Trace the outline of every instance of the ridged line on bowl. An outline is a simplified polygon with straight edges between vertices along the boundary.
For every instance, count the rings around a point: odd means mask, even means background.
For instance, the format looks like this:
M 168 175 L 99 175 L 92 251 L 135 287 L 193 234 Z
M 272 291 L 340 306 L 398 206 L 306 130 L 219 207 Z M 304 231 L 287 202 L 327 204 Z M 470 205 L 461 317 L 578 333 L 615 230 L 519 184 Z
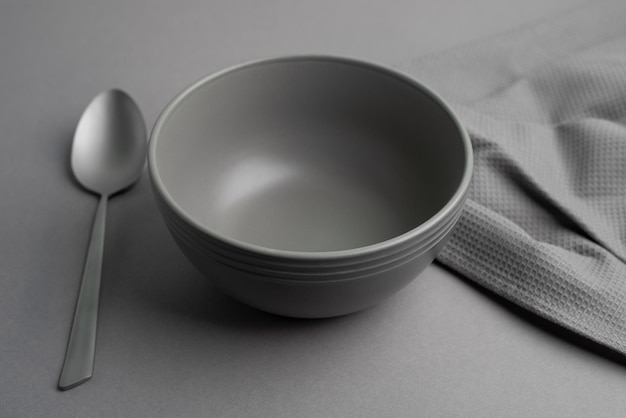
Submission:
M 248 265 L 235 265 L 222 260 L 199 250 L 197 246 L 190 245 L 178 235 L 173 235 L 174 239 L 188 258 L 194 259 L 193 255 L 189 252 L 194 252 L 202 259 L 209 257 L 215 262 L 234 270 L 248 273 L 256 280 L 294 285 L 319 285 L 352 281 L 369 278 L 373 276 L 380 275 L 398 268 L 426 255 L 430 252 L 431 254 L 425 265 L 430 264 L 440 250 L 447 241 L 450 235 L 443 236 L 429 248 L 423 252 L 411 254 L 409 257 L 405 257 L 392 265 L 388 265 L 384 268 L 369 271 L 358 274 L 343 277 L 332 275 L 321 276 L 307 280 L 295 278 L 274 272 L 268 272 L 262 271 L 252 268 Z
M 449 212 L 447 217 L 441 219 L 439 223 L 434 225 L 427 231 L 401 244 L 376 253 L 369 253 L 364 255 L 326 260 L 322 258 L 312 259 L 290 258 L 260 254 L 230 245 L 196 228 L 188 223 L 169 207 L 157 192 L 155 195 L 157 203 L 164 216 L 174 221 L 189 234 L 213 247 L 218 252 L 224 252 L 235 255 L 239 258 L 249 260 L 253 263 L 257 263 L 289 267 L 326 267 L 330 268 L 347 267 L 360 264 L 365 261 L 369 261 L 386 258 L 396 253 L 406 252 L 406 250 L 427 242 L 438 235 L 447 226 L 451 219 L 458 217 L 464 206 L 465 196 L 454 209 Z
M 293 274 L 303 277 L 344 274 L 352 273 L 380 267 L 432 246 L 432 243 L 438 241 L 442 235 L 447 234 L 454 225 L 462 212 L 462 205 L 455 211 L 450 213 L 451 217 L 433 229 L 429 235 L 413 242 L 409 242 L 404 246 L 396 251 L 365 258 L 348 263 L 338 263 L 326 264 L 319 260 L 314 263 L 303 264 L 300 259 L 290 263 L 282 259 L 276 260 L 271 260 L 266 257 L 251 257 L 247 254 L 242 254 L 236 249 L 232 251 L 226 247 L 217 245 L 208 237 L 187 224 L 166 208 L 163 208 L 166 213 L 165 219 L 172 232 L 182 236 L 190 245 L 202 247 L 205 252 L 217 255 L 238 265 L 246 265 L 269 272 Z
M 164 217 L 177 225 L 177 230 L 181 231 L 214 252 L 237 258 L 242 262 L 270 268 L 305 270 L 313 269 L 317 270 L 330 269 L 334 271 L 338 269 L 351 269 L 357 266 L 361 266 L 365 263 L 373 264 L 382 262 L 389 258 L 418 250 L 420 246 L 427 246 L 429 242 L 437 238 L 441 231 L 446 229 L 449 224 L 454 222 L 462 210 L 461 206 L 451 213 L 449 217 L 426 235 L 420 236 L 415 240 L 406 242 L 404 246 L 399 246 L 395 251 L 372 255 L 367 257 L 340 262 L 333 260 L 328 264 L 323 259 L 304 262 L 300 260 L 286 260 L 282 258 L 270 258 L 266 256 L 241 252 L 239 248 L 231 248 L 218 241 L 214 241 L 207 235 L 187 224 L 173 213 L 166 206 L 161 208 L 164 213 Z
M 386 268 L 416 254 L 420 254 L 431 248 L 445 236 L 446 236 L 455 225 L 462 212 L 462 210 L 454 212 L 455 216 L 449 219 L 437 229 L 437 233 L 430 236 L 428 240 L 423 240 L 401 251 L 396 252 L 374 259 L 366 259 L 359 263 L 352 263 L 348 265 L 337 266 L 315 265 L 291 265 L 263 262 L 257 259 L 243 259 L 240 254 L 233 254 L 227 251 L 221 251 L 210 244 L 203 235 L 197 235 L 197 231 L 190 228 L 175 216 L 168 216 L 164 217 L 172 235 L 176 236 L 188 246 L 208 256 L 218 259 L 225 264 L 236 266 L 248 271 L 261 272 L 268 275 L 285 277 L 302 280 L 315 280 L 325 277 L 345 277 L 356 274 L 361 274 Z
M 420 251 L 422 248 L 430 246 L 431 242 L 438 240 L 440 235 L 446 234 L 453 226 L 456 221 L 456 216 L 444 224 L 438 234 L 434 234 L 429 240 L 418 243 L 401 251 L 383 256 L 370 259 L 366 259 L 359 263 L 353 263 L 346 265 L 336 265 L 332 266 L 324 265 L 289 265 L 282 263 L 270 263 L 265 260 L 251 259 L 242 257 L 238 254 L 233 254 L 227 251 L 220 251 L 200 237 L 194 235 L 193 231 L 188 231 L 173 219 L 167 221 L 175 232 L 186 237 L 189 242 L 202 247 L 206 250 L 230 259 L 234 262 L 251 265 L 269 270 L 297 272 L 301 272 L 305 274 L 323 274 L 327 272 L 334 274 L 338 272 L 348 272 L 372 268 L 392 262 L 396 259 L 401 258 L 406 255 Z
M 339 280 L 346 280 L 370 276 L 374 274 L 378 274 L 394 268 L 412 260 L 417 257 L 421 256 L 430 251 L 448 237 L 447 233 L 454 227 L 455 223 L 452 223 L 443 234 L 440 235 L 437 240 L 433 240 L 430 245 L 418 251 L 412 252 L 379 265 L 350 270 L 319 272 L 298 272 L 279 270 L 273 270 L 239 262 L 236 258 L 226 257 L 206 249 L 184 236 L 174 231 L 173 235 L 177 242 L 189 250 L 194 251 L 204 257 L 209 257 L 220 263 L 242 271 L 261 275 L 279 280 L 283 280 L 305 282 L 327 282 Z
M 465 194 L 455 207 L 451 208 L 446 217 L 440 218 L 438 223 L 432 224 L 430 229 L 424 231 L 419 235 L 393 246 L 387 247 L 378 251 L 352 255 L 347 257 L 323 259 L 323 253 L 317 253 L 318 258 L 290 258 L 281 254 L 276 256 L 266 253 L 258 253 L 239 246 L 235 246 L 198 229 L 194 225 L 190 224 L 167 205 L 166 201 L 156 192 L 157 202 L 164 216 L 179 224 L 186 232 L 210 246 L 217 252 L 231 254 L 252 264 L 275 266 L 283 268 L 311 268 L 315 269 L 326 268 L 346 268 L 379 259 L 387 258 L 397 253 L 401 253 L 421 245 L 426 245 L 439 234 L 441 230 L 446 228 L 451 219 L 455 219 L 462 210 L 465 199 Z
M 331 274 L 356 272 L 379 267 L 394 262 L 407 256 L 421 251 L 425 248 L 431 247 L 433 242 L 437 242 L 441 237 L 449 233 L 456 223 L 461 213 L 460 211 L 456 216 L 444 224 L 437 234 L 433 235 L 428 241 L 419 243 L 400 252 L 393 253 L 385 257 L 379 257 L 369 260 L 365 260 L 361 263 L 341 266 L 328 266 L 324 265 L 318 266 L 305 266 L 265 263 L 258 263 L 258 260 L 249 260 L 243 259 L 237 254 L 215 251 L 216 249 L 189 231 L 184 229 L 184 226 L 172 219 L 166 221 L 173 232 L 184 237 L 189 244 L 200 247 L 208 253 L 216 254 L 226 259 L 231 259 L 235 263 L 253 266 L 268 271 L 287 271 L 297 274 L 301 273 L 304 275 L 322 275 L 327 273 Z

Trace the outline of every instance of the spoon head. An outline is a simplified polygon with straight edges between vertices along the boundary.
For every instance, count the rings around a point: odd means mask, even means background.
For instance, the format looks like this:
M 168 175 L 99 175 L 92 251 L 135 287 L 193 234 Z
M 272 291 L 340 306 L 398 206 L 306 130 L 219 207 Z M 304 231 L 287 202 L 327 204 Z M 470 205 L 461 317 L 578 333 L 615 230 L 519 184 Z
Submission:
M 74 137 L 71 156 L 72 170 L 76 178 L 85 188 L 99 194 L 111 195 L 132 185 L 140 176 L 146 161 L 147 137 L 145 122 L 137 105 L 130 96 L 121 90 L 113 89 L 101 93 L 93 99 L 84 112 L 77 126 Z

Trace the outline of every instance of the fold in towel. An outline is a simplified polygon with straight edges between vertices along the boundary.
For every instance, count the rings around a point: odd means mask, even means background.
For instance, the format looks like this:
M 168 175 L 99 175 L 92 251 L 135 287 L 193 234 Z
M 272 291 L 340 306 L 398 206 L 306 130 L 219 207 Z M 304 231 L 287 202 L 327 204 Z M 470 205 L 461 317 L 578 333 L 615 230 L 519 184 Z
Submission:
M 466 210 L 452 236 L 438 260 L 464 276 L 541 316 L 626 355 L 626 2 L 618 1 L 591 4 L 551 20 L 449 51 L 415 59 L 405 71 L 435 90 L 455 109 L 471 137 L 475 155 L 475 170 Z

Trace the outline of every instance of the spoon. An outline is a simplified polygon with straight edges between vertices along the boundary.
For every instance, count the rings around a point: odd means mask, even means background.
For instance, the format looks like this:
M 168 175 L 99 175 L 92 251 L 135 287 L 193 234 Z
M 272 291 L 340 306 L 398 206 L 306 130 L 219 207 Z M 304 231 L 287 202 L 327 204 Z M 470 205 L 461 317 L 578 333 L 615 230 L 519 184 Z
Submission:
M 139 179 L 146 160 L 147 137 L 145 124 L 142 115 L 135 102 L 124 91 L 113 89 L 101 93 L 92 100 L 79 120 L 74 136 L 71 154 L 71 167 L 76 178 L 83 187 L 99 196 L 99 201 L 96 212 L 69 339 L 65 358 L 58 385 L 59 390 L 68 390 L 83 383 L 92 377 L 94 363 L 97 321 L 104 242 L 107 201 L 110 197 L 127 189 Z

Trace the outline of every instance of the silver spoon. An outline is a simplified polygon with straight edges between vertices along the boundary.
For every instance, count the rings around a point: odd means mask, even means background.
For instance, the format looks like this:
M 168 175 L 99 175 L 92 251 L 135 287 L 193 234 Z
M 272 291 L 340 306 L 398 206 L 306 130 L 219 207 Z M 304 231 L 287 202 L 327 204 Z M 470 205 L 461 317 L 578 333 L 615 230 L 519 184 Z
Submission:
M 94 222 L 65 358 L 58 385 L 60 390 L 68 390 L 85 382 L 92 376 L 95 353 L 96 332 L 105 231 L 106 209 L 109 197 L 126 189 L 136 182 L 140 176 L 146 161 L 147 136 L 145 124 L 140 111 L 134 101 L 123 91 L 113 89 L 102 93 L 95 97 L 85 110 L 77 126 L 74 137 L 71 155 L 71 168 L 78 182 L 88 190 L 100 196 Z

